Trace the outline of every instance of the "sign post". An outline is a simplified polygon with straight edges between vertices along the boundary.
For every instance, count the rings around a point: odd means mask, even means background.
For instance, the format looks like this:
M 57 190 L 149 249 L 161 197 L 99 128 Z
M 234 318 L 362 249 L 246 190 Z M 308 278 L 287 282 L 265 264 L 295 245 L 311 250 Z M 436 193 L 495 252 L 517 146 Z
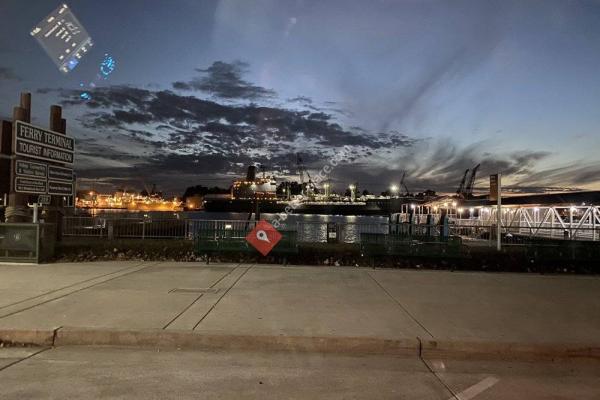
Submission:
M 493 175 L 490 175 L 490 200 L 492 201 L 496 200 L 497 204 L 496 222 L 497 228 L 497 250 L 501 252 L 501 226 L 502 222 L 501 195 L 501 174 L 497 174 Z

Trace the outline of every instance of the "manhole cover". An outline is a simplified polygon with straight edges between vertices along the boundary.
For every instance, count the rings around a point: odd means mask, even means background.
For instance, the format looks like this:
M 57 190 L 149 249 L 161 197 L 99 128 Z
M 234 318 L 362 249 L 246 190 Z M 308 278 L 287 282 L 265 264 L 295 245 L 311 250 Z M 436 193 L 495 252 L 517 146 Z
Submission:
M 169 293 L 189 293 L 202 294 L 207 293 L 214 294 L 218 293 L 221 289 L 215 288 L 174 288 L 169 291 Z

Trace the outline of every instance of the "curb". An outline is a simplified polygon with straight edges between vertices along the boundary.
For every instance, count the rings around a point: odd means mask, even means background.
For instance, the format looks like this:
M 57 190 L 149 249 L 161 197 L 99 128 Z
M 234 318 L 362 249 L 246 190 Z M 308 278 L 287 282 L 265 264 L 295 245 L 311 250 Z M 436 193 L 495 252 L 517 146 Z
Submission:
M 596 346 L 589 346 L 582 344 L 562 344 L 558 343 L 536 344 L 501 342 L 465 341 L 457 340 L 421 340 L 421 357 L 426 358 L 475 358 L 518 360 L 563 359 L 585 358 L 592 359 L 600 359 L 600 347 Z
M 78 345 L 154 347 L 204 349 L 235 350 L 308 352 L 329 353 L 402 355 L 419 356 L 419 341 L 415 339 L 405 339 L 395 340 L 372 338 L 340 337 L 273 336 L 227 335 L 202 334 L 191 331 L 165 330 L 124 330 L 67 328 L 58 329 L 55 342 L 55 346 Z
M 114 346 L 175 349 L 262 351 L 299 352 L 350 354 L 370 354 L 398 356 L 413 356 L 429 359 L 441 358 L 478 359 L 528 360 L 555 359 L 593 359 L 600 360 L 600 346 L 579 344 L 537 344 L 451 340 L 411 339 L 388 339 L 364 337 L 319 337 L 297 336 L 270 336 L 203 334 L 188 330 L 167 330 L 157 329 L 135 330 L 121 330 L 98 328 L 61 327 L 54 330 L 0 330 L 0 342 L 13 345 L 48 346 Z
M 11 345 L 32 346 L 51 346 L 54 344 L 55 330 L 18 330 L 2 329 L 0 332 L 0 343 Z

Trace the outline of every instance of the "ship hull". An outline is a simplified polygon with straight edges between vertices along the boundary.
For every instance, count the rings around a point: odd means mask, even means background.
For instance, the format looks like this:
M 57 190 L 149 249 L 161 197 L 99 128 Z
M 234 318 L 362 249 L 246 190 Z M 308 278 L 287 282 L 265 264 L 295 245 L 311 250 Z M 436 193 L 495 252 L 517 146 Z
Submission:
M 376 199 L 353 203 L 348 202 L 308 203 L 301 203 L 292 209 L 292 213 L 299 214 L 334 215 L 388 215 L 391 213 L 400 212 L 402 205 L 415 200 L 399 198 L 397 199 Z M 204 201 L 204 210 L 208 212 L 255 212 L 255 207 L 254 201 L 250 199 L 212 199 Z M 259 200 L 259 211 L 262 213 L 276 213 L 285 212 L 286 208 L 289 204 L 279 201 Z

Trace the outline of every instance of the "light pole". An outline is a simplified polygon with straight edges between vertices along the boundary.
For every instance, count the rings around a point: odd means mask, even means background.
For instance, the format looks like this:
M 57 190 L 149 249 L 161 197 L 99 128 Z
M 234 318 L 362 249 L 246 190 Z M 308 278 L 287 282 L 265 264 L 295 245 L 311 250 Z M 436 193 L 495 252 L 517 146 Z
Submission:
M 351 184 L 350 183 L 349 188 L 351 192 L 351 202 L 354 202 L 355 200 L 356 192 L 355 194 L 356 186 L 357 185 Z
M 398 190 L 399 192 L 399 187 L 397 185 L 393 184 L 390 187 L 390 191 L 392 195 L 392 197 L 397 196 Z

